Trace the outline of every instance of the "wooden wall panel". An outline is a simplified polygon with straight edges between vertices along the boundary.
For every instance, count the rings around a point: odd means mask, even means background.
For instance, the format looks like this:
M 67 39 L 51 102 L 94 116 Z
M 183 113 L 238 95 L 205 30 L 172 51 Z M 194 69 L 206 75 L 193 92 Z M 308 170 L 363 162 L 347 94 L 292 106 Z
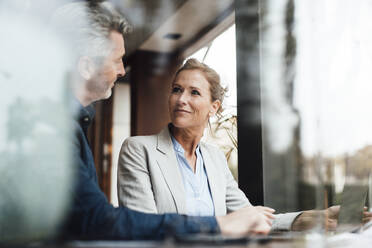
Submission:
M 175 73 L 183 61 L 178 55 L 143 51 L 137 51 L 130 60 L 131 71 L 130 73 L 131 95 L 131 135 L 149 135 L 159 132 L 170 120 L 168 110 L 168 98 L 170 91 L 170 87 Z

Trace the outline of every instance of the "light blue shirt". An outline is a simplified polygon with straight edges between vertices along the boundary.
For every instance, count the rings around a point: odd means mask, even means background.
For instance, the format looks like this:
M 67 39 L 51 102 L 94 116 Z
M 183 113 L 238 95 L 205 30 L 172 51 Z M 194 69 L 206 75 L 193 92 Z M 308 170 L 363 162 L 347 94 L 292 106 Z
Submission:
M 204 164 L 203 158 L 198 144 L 196 151 L 196 167 L 195 174 L 185 158 L 183 147 L 178 143 L 176 139 L 172 136 L 172 140 L 178 163 L 182 175 L 186 196 L 186 203 L 187 215 L 200 216 L 214 216 L 214 206 L 207 175 Z

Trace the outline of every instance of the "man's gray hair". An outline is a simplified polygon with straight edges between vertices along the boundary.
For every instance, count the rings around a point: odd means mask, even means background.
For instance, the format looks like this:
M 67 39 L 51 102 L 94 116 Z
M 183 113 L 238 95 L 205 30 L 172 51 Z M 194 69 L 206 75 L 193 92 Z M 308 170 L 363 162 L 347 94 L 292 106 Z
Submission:
M 113 31 L 117 31 L 123 35 L 131 31 L 131 27 L 125 18 L 113 8 L 111 4 L 107 2 L 97 2 L 93 3 L 83 2 L 73 2 L 65 5 L 59 8 L 54 14 L 52 18 L 52 24 L 59 30 L 61 34 L 71 45 L 76 55 L 79 56 L 85 55 L 93 57 L 105 57 L 110 51 L 109 35 Z

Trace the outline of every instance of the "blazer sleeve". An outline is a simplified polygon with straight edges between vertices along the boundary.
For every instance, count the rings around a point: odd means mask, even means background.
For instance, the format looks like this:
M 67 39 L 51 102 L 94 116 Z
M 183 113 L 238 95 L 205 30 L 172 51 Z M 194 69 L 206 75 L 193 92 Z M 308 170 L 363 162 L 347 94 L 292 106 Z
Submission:
M 72 198 L 72 202 L 68 209 L 68 213 L 60 231 L 63 239 L 94 239 L 94 240 L 107 239 L 113 240 L 120 239 L 128 240 L 145 239 L 162 239 L 169 235 L 174 235 L 194 233 L 218 233 L 219 229 L 218 225 L 214 217 L 195 217 L 172 214 L 159 215 L 142 213 L 125 207 L 114 208 L 108 201 L 96 182 L 91 176 L 88 169 L 82 160 L 77 156 L 77 163 L 76 182 L 71 192 Z
M 227 163 L 227 161 L 224 155 L 220 150 L 219 153 L 218 151 L 220 161 L 223 161 L 222 171 L 223 171 L 226 181 L 226 207 L 227 213 L 229 213 L 251 204 L 248 199 L 242 191 L 240 190 L 236 181 L 233 177 Z
M 158 213 L 152 187 L 148 166 L 149 158 L 144 145 L 139 141 L 132 137 L 125 140 L 120 150 L 118 165 L 118 178 L 117 182 L 119 203 L 120 206 L 125 206 L 134 210 L 149 213 Z

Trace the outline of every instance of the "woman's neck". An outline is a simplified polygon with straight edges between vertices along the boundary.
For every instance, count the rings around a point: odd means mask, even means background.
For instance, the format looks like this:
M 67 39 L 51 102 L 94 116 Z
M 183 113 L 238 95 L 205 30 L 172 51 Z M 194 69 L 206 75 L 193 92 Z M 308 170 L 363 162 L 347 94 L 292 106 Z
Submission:
M 197 147 L 203 135 L 204 129 L 198 128 L 178 128 L 174 126 L 171 127 L 171 132 L 174 137 L 177 141 L 183 148 L 185 151 L 185 156 L 191 156 L 195 154 L 196 147 Z

